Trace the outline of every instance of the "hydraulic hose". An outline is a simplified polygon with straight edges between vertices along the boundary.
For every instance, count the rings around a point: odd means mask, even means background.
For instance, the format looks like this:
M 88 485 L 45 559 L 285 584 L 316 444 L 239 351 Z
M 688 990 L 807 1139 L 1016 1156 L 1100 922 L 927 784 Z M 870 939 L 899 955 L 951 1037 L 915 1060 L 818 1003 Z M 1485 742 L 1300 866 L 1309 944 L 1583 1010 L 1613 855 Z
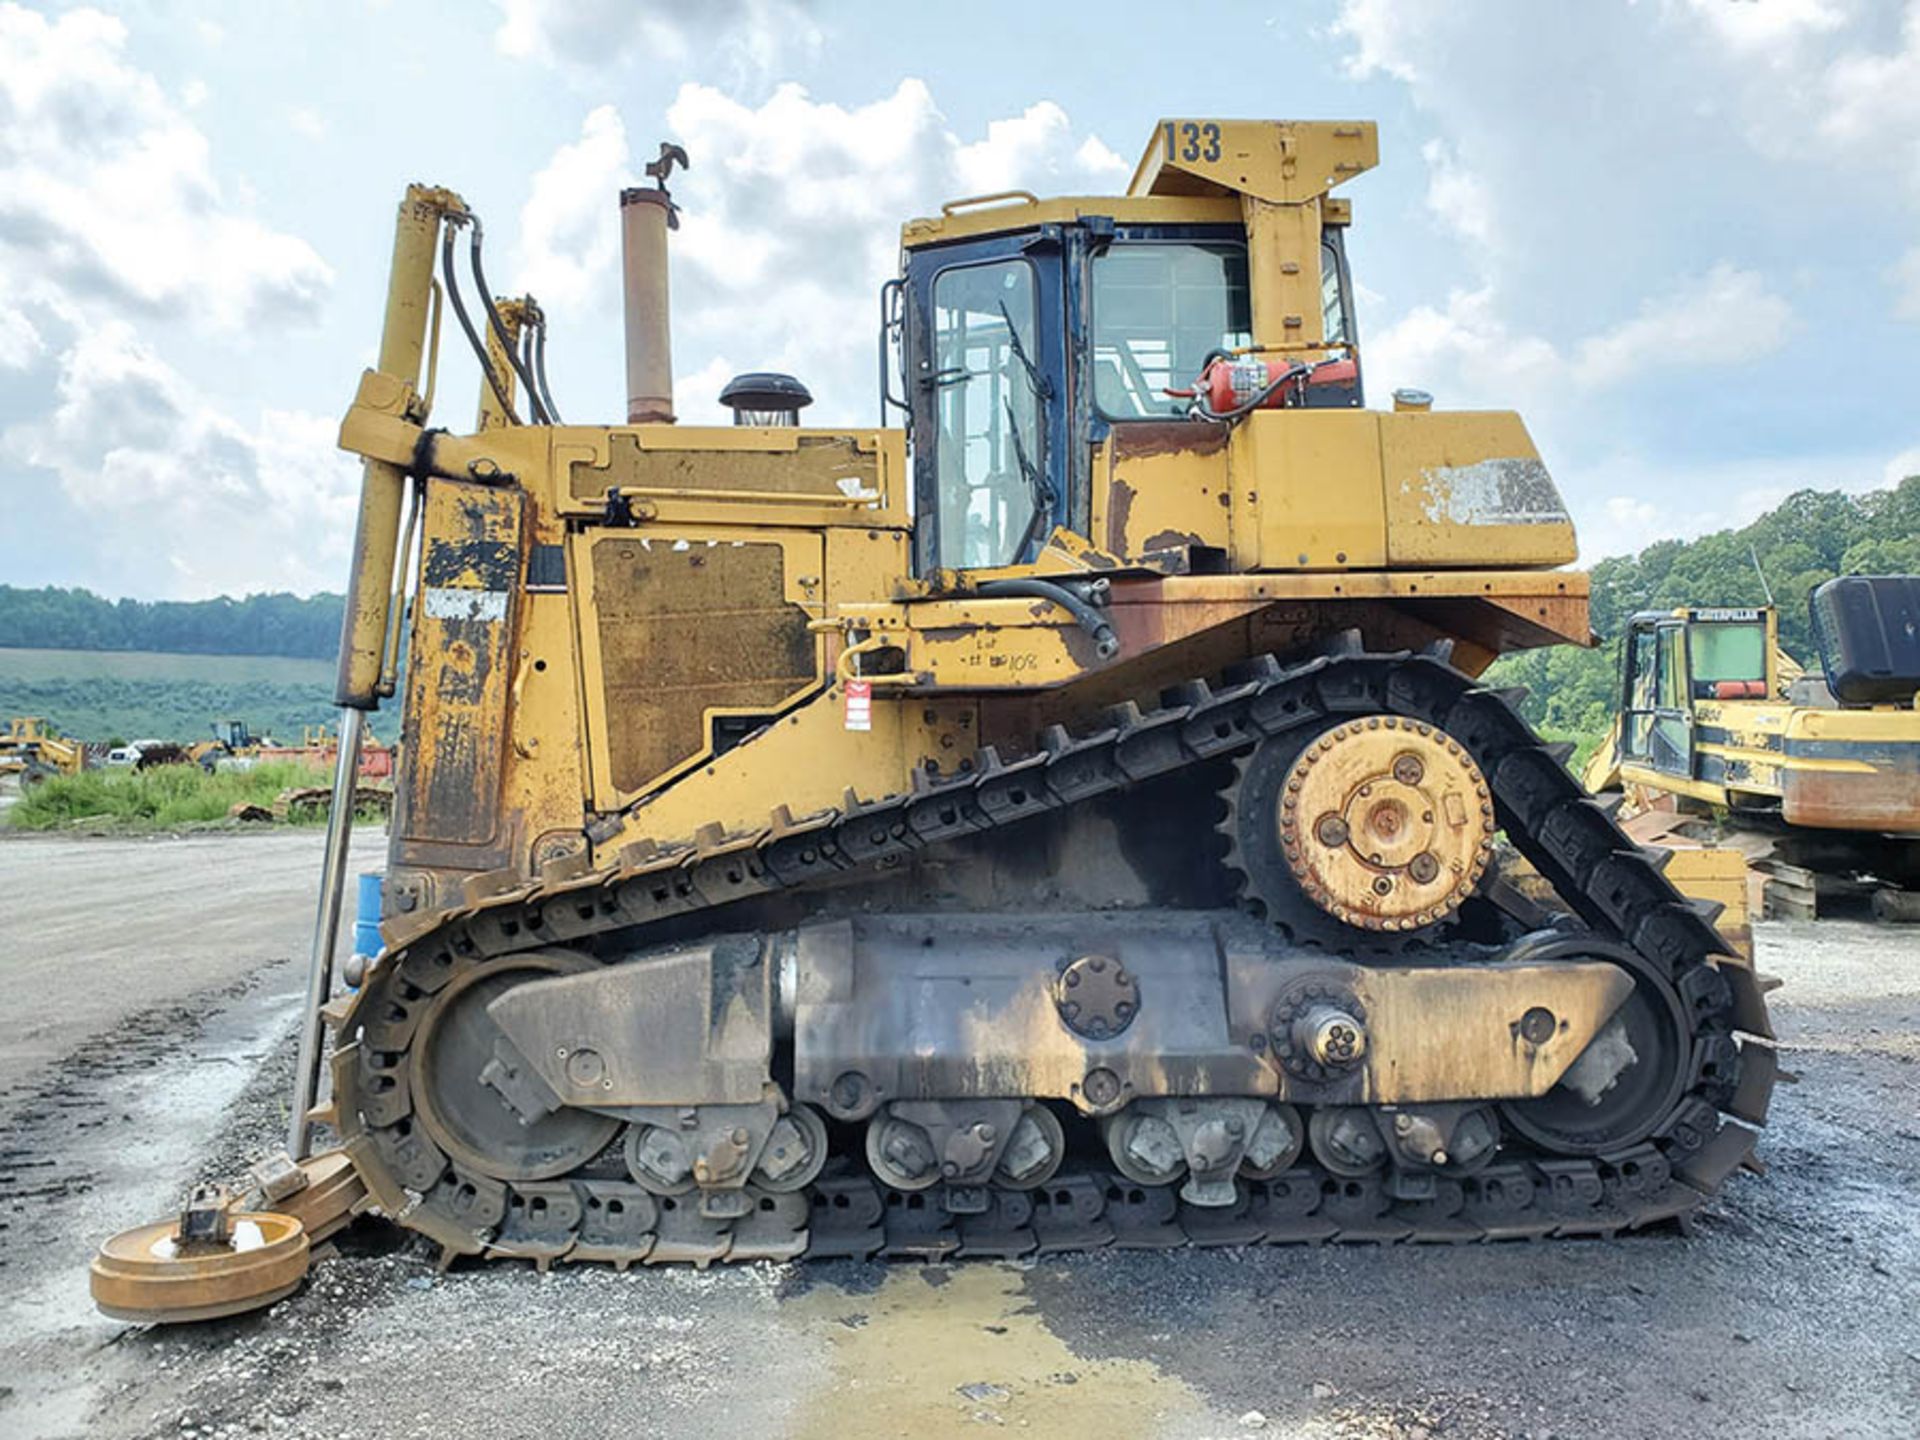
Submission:
M 453 246 L 453 226 L 445 227 L 442 238 L 442 267 L 446 282 L 446 291 L 457 320 L 475 354 L 481 369 L 509 424 L 522 424 L 494 368 L 485 345 L 471 321 L 460 292 Z
M 1119 652 L 1119 641 L 1112 627 L 1089 601 L 1060 583 L 1038 579 L 1004 579 L 982 583 L 976 591 L 982 598 L 1007 598 L 1026 597 L 1042 599 L 1058 605 L 1069 612 L 1078 626 L 1094 641 L 1096 653 L 1101 660 L 1113 659 Z
M 482 226 L 476 215 L 473 220 L 470 242 L 470 259 L 476 284 L 479 289 L 482 303 L 494 332 L 502 345 L 508 361 L 518 377 L 528 397 L 529 405 L 535 423 L 550 424 L 554 422 L 529 371 L 522 362 L 496 306 L 484 274 L 482 259 Z
M 546 373 L 545 358 L 547 327 L 546 317 L 543 312 L 537 312 L 538 318 L 532 329 L 533 338 L 531 347 L 532 369 L 537 382 L 542 404 L 550 419 L 550 423 L 557 425 L 563 423 L 553 402 Z

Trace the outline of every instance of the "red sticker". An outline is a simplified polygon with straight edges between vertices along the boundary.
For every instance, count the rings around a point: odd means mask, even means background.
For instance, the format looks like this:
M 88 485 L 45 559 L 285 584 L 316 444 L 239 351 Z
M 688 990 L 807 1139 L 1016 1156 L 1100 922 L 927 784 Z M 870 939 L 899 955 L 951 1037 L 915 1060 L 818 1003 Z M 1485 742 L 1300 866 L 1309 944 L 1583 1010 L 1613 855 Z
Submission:
M 844 728 L 850 731 L 871 731 L 872 682 L 861 680 L 849 680 L 844 686 Z

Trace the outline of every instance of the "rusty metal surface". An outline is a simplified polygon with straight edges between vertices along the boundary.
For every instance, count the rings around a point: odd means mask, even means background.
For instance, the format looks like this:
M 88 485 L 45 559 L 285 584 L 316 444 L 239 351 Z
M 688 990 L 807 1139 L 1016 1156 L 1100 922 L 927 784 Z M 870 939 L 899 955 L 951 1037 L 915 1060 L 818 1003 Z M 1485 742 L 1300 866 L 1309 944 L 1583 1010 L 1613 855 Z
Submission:
M 410 647 L 403 762 L 397 781 L 393 833 L 419 857 L 431 856 L 464 869 L 481 870 L 505 863 L 509 856 L 501 810 L 512 654 L 519 604 L 524 495 L 514 489 L 448 482 L 430 488 L 425 506 L 421 582 Z
M 795 1093 L 843 1113 L 848 1092 L 873 1100 L 1027 1096 L 1065 1100 L 1088 1112 L 1106 1112 L 1137 1096 L 1220 1094 L 1374 1104 L 1538 1095 L 1551 1088 L 1631 990 L 1631 978 L 1607 963 L 1506 964 L 1491 950 L 1450 955 L 1444 964 L 1363 967 L 1280 944 L 1269 927 L 1231 913 L 1149 913 L 1123 916 L 990 914 L 866 916 L 805 927 L 798 937 Z M 1365 1017 L 1365 1044 L 1354 1064 L 1312 1077 L 1280 1067 L 1279 1052 L 1295 998 L 1311 983 Z M 1090 952 L 1131 977 L 1129 1024 L 1097 1035 L 1077 1027 L 1061 1007 L 1063 983 Z M 1539 1034 L 1522 1021 L 1536 1013 L 1545 1018 Z
M 177 1221 L 160 1222 L 123 1232 L 104 1241 L 91 1264 L 90 1289 L 96 1306 L 109 1317 L 141 1323 L 177 1323 L 225 1317 L 265 1307 L 293 1292 L 305 1277 L 310 1257 L 309 1237 L 296 1219 L 274 1212 L 240 1211 L 230 1215 L 232 1224 L 256 1226 L 262 1243 L 257 1248 L 240 1249 L 226 1243 L 193 1245 L 178 1241 Z
M 620 534 L 593 543 L 593 595 L 587 621 L 597 632 L 602 669 L 592 682 L 603 691 L 612 785 L 627 793 L 708 747 L 705 714 L 710 708 L 771 709 L 817 679 L 816 648 L 805 609 L 788 601 L 784 551 L 776 544 L 654 541 Z
M 1475 889 L 1491 855 L 1495 811 L 1486 780 L 1456 740 L 1432 726 L 1387 715 L 1343 722 L 1314 741 L 1295 759 L 1280 788 L 1278 818 L 1280 851 L 1307 897 L 1340 920 L 1363 929 L 1396 931 L 1423 928 L 1454 912 Z
M 1799 768 L 1790 764 L 1780 772 L 1783 817 L 1789 824 L 1811 828 L 1920 834 L 1920 771 L 1888 768 L 1868 773 Z

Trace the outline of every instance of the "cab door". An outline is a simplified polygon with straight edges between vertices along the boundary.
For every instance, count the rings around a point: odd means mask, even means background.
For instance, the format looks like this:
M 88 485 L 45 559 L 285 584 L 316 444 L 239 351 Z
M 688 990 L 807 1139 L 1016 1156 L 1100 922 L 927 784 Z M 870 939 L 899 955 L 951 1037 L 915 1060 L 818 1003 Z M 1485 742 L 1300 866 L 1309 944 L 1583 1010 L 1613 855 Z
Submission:
M 1652 716 L 1650 757 L 1655 770 L 1688 779 L 1694 776 L 1693 714 L 1689 703 L 1686 628 L 1678 619 L 1659 622 L 1655 628 L 1654 682 L 1655 702 Z
M 907 384 L 915 491 L 916 572 L 998 568 L 1031 561 L 1055 526 L 1066 522 L 1067 417 L 1070 401 L 1065 375 L 1062 241 L 1053 226 L 1031 232 L 915 251 L 909 258 L 906 280 Z
M 1680 621 L 1646 618 L 1633 621 L 1626 636 L 1623 672 L 1621 755 L 1625 762 L 1692 779 L 1694 763 L 1692 715 L 1687 703 L 1685 628 Z

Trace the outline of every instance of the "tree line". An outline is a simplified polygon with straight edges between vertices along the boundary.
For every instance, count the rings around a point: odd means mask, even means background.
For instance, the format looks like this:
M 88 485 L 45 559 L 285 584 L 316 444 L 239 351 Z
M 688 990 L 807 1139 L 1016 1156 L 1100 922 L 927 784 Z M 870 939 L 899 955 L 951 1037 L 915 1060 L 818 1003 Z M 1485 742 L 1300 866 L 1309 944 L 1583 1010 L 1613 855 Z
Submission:
M 331 660 L 337 653 L 344 600 L 340 594 L 323 593 L 304 598 L 287 593 L 267 593 L 193 601 L 109 600 L 83 588 L 20 588 L 0 584 L 0 647 L 36 649 L 124 650 L 190 654 L 260 655 Z
M 1818 666 L 1810 636 L 1809 597 L 1817 585 L 1840 574 L 1920 574 L 1920 476 L 1910 476 L 1891 489 L 1864 493 L 1800 491 L 1744 527 L 1719 531 L 1690 541 L 1661 540 L 1632 555 L 1603 559 L 1592 568 L 1591 624 L 1603 643 L 1593 650 L 1558 647 L 1506 657 L 1489 676 L 1499 683 L 1525 685 L 1531 693 L 1522 708 L 1532 723 L 1563 736 L 1594 737 L 1609 725 L 1618 696 L 1619 639 L 1634 612 L 1670 610 L 1684 605 L 1743 606 L 1764 604 L 1769 590 L 1778 608 L 1782 644 L 1799 662 Z

